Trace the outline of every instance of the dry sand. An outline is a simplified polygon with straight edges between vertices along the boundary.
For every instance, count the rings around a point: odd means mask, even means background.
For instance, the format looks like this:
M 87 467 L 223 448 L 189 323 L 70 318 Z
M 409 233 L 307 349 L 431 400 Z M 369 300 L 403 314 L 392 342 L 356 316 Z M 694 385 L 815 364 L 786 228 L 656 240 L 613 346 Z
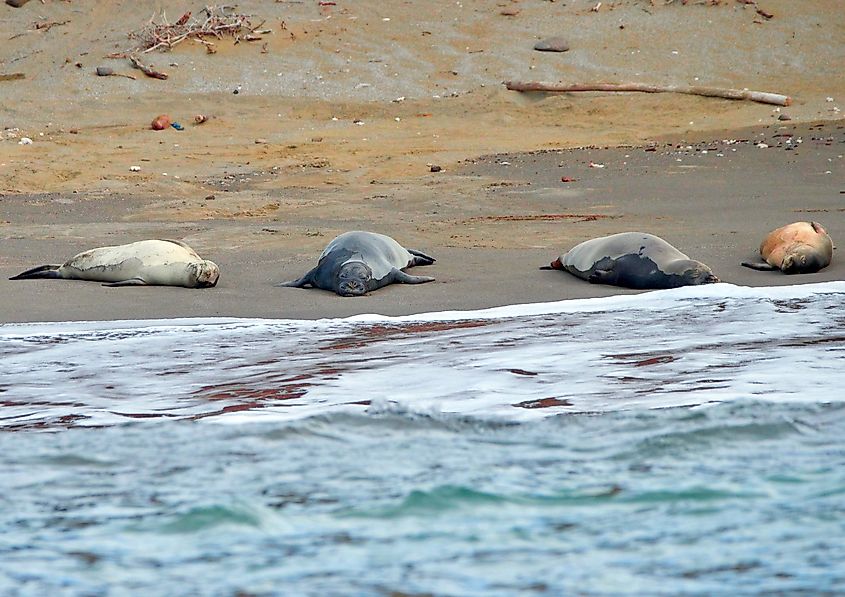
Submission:
M 725 282 L 750 285 L 793 284 L 845 278 L 845 261 L 839 259 L 819 274 L 793 277 L 741 269 L 767 231 L 790 221 L 812 219 L 822 222 L 836 241 L 845 238 L 843 135 L 839 106 L 845 95 L 845 16 L 835 0 L 802 3 L 762 0 L 755 5 L 732 2 L 653 5 L 647 1 L 605 2 L 598 12 L 588 10 L 596 2 L 343 2 L 241 2 L 239 9 L 275 32 L 256 42 L 219 41 L 217 54 L 207 55 L 199 44 L 185 43 L 169 53 L 152 52 L 143 58 L 171 75 L 167 81 L 150 79 L 105 55 L 133 48 L 127 32 L 139 29 L 166 4 L 169 20 L 202 6 L 189 3 L 100 2 L 94 10 L 84 3 L 49 1 L 16 9 L 0 4 L 0 75 L 23 71 L 25 80 L 0 81 L 0 205 L 0 322 L 212 316 L 317 318 L 367 312 L 395 314 L 616 294 L 627 290 L 586 284 L 561 273 L 536 270 L 573 244 L 594 236 L 635 229 L 654 232 L 711 266 Z M 217 289 L 105 288 L 92 282 L 10 281 L 6 278 L 36 264 L 59 262 L 86 248 L 158 237 L 183 239 L 222 267 Z M 274 288 L 271 284 L 302 275 L 334 234 L 351 229 L 377 230 L 438 257 L 437 265 L 419 271 L 438 280 L 422 286 L 392 286 L 360 299 L 344 299 L 324 291 Z M 502 80 L 695 84 L 756 89 L 793 95 L 795 104 L 788 108 L 687 96 L 631 94 L 525 95 L 503 89 Z M 568 38 L 572 50 L 559 55 L 533 51 L 534 42 L 554 34 Z M 150 131 L 149 122 L 159 113 L 170 113 L 186 130 Z M 99 64 L 140 78 L 96 77 Z M 199 127 L 190 123 L 197 112 L 215 117 Z M 36 28 L 43 20 L 65 24 Z

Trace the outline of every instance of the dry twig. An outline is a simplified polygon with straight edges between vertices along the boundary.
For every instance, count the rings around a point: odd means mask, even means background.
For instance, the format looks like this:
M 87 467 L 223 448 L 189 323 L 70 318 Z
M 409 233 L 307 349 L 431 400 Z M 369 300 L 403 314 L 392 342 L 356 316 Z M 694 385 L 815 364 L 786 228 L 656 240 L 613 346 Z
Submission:
M 156 50 L 167 51 L 189 38 L 204 44 L 211 54 L 213 51 L 213 44 L 204 38 L 211 37 L 219 39 L 226 35 L 238 37 L 241 33 L 250 34 L 254 29 L 247 15 L 229 12 L 232 7 L 225 5 L 217 7 L 208 5 L 201 13 L 198 18 L 192 18 L 192 13 L 188 12 L 183 15 L 173 24 L 168 23 L 166 15 L 162 14 L 163 23 L 157 23 L 152 19 L 142 30 L 130 33 L 130 38 L 139 40 L 138 52 L 146 53 Z
M 139 61 L 137 57 L 133 56 L 129 56 L 129 59 L 134 67 L 140 70 L 149 77 L 164 80 L 168 78 L 167 74 L 163 72 L 157 71 L 145 65 Z
M 518 82 L 510 81 L 505 83 L 507 89 L 516 91 L 571 92 L 599 91 L 610 92 L 678 93 L 737 100 L 745 100 L 784 106 L 791 106 L 792 100 L 789 96 L 773 93 L 745 90 L 692 86 L 664 86 L 640 84 L 554 84 L 539 82 Z

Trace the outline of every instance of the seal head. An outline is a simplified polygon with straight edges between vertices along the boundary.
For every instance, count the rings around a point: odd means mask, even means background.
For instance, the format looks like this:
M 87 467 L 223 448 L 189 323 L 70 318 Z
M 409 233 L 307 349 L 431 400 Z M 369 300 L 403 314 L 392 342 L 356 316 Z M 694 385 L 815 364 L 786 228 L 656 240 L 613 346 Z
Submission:
M 701 262 L 689 259 L 691 260 L 679 260 L 672 263 L 672 269 L 676 271 L 675 277 L 677 277 L 678 286 L 711 284 L 721 282 L 718 278 L 707 265 Z
M 361 261 L 351 261 L 343 264 L 339 270 L 336 277 L 337 283 L 336 293 L 344 297 L 355 296 L 361 296 L 367 293 L 373 286 L 373 277 L 371 268 Z
M 213 262 L 208 260 L 204 260 L 200 262 L 191 264 L 188 266 L 191 270 L 191 276 L 196 281 L 191 287 L 202 288 L 210 288 L 216 286 L 219 278 L 219 267 Z

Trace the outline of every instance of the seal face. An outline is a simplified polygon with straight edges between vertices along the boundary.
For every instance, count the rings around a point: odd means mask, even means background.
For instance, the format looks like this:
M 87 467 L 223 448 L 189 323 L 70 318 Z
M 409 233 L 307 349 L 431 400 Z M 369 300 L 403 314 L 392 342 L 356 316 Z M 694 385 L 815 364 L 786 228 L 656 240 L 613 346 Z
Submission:
M 364 231 L 351 231 L 340 235 L 330 242 L 320 256 L 318 265 L 299 279 L 278 284 L 277 286 L 303 288 L 307 286 L 333 291 L 342 296 L 360 296 L 392 283 L 417 284 L 434 281 L 434 277 L 412 276 L 402 271 L 406 268 L 417 265 L 430 265 L 436 262 L 434 258 L 415 250 L 404 248 L 390 236 Z
M 215 263 L 201 258 L 194 250 L 184 243 L 173 240 L 145 240 L 128 244 L 96 248 L 76 255 L 61 265 L 43 265 L 24 272 L 9 279 L 28 279 L 51 278 L 86 280 L 105 282 L 107 286 L 154 285 L 180 286 L 190 288 L 205 288 L 215 286 L 219 278 L 219 268 Z
M 771 231 L 761 243 L 759 251 L 765 262 L 741 262 L 743 266 L 758 270 L 779 270 L 786 274 L 814 273 L 828 266 L 832 260 L 833 246 L 832 240 L 823 227 L 818 222 L 795 222 Z
M 720 282 L 708 266 L 689 257 L 661 238 L 647 233 L 637 232 L 626 232 L 589 240 L 579 244 L 557 259 L 547 269 L 561 269 L 592 283 L 606 284 L 638 289 L 660 289 Z

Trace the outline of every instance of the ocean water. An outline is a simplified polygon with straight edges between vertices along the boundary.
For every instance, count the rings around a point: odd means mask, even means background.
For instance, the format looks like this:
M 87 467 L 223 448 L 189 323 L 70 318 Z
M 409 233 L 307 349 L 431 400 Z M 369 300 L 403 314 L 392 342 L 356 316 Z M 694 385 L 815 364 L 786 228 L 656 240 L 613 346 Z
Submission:
M 0 595 L 795 595 L 845 594 L 845 281 L 754 290 L 725 284 L 616 297 L 391 318 L 376 316 L 316 321 L 217 319 L 0 325 Z

